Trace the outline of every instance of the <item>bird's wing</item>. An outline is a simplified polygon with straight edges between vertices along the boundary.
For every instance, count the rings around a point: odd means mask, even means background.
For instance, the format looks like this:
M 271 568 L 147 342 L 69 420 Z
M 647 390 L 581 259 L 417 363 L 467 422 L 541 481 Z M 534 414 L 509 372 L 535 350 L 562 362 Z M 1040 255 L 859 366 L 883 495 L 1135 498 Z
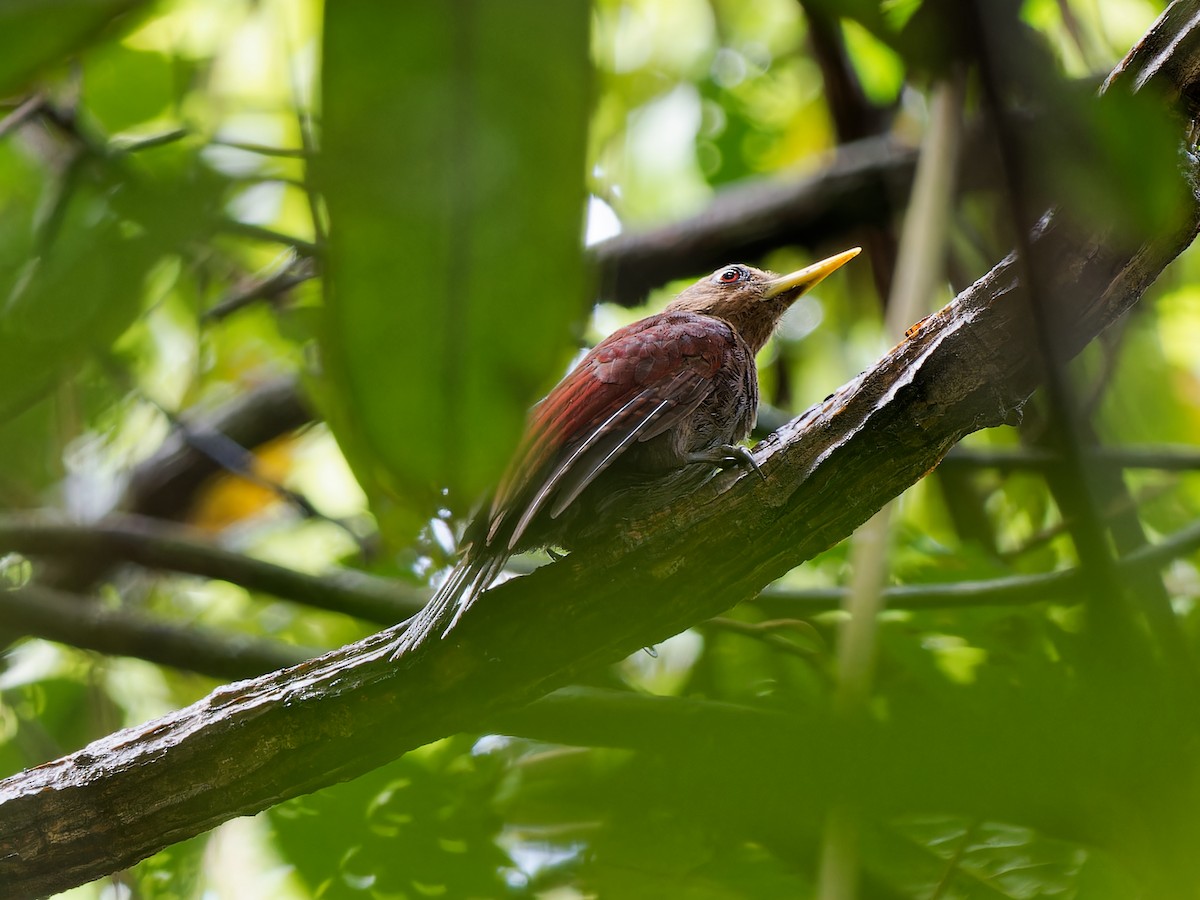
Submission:
M 645 441 L 663 433 L 690 415 L 711 391 L 712 379 L 737 346 L 731 327 L 719 320 L 690 313 L 667 313 L 654 316 L 619 330 L 595 348 L 533 411 L 525 439 L 514 463 L 498 490 L 490 511 L 486 543 L 491 544 L 515 516 L 516 522 L 506 540 L 508 548 L 514 548 L 536 515 L 548 506 L 550 516 L 557 516 L 635 441 Z

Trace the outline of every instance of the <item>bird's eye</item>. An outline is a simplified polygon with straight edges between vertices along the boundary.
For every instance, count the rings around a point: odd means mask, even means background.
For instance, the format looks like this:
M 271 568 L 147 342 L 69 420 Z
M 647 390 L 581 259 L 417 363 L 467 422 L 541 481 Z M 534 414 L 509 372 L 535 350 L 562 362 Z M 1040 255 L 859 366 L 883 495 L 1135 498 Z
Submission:
M 724 284 L 730 284 L 741 280 L 744 276 L 743 270 L 737 267 L 730 267 L 723 270 L 717 275 L 717 282 Z

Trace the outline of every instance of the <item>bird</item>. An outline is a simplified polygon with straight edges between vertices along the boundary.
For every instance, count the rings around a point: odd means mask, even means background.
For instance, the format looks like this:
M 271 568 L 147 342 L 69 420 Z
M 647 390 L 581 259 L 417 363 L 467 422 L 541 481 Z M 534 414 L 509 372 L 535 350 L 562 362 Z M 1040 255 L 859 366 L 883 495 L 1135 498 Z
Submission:
M 436 638 L 448 635 L 463 614 L 498 577 L 512 554 L 540 548 L 573 549 L 612 534 L 618 527 L 689 493 L 722 468 L 738 465 L 762 474 L 748 449 L 739 442 L 748 438 L 757 416 L 758 386 L 755 358 L 794 301 L 861 252 L 852 248 L 789 274 L 779 275 L 744 264 L 727 264 L 683 290 L 664 310 L 619 329 L 595 346 L 530 412 L 522 441 L 490 499 L 482 503 L 463 533 L 459 561 L 425 607 L 409 620 L 390 655 L 393 661 Z

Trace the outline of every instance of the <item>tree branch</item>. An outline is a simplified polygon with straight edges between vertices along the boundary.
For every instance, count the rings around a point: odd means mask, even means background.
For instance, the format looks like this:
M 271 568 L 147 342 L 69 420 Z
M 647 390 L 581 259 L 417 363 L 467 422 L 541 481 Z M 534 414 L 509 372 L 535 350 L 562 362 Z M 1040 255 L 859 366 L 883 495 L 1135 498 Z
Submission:
M 1169 471 L 1189 471 L 1200 468 L 1200 451 L 1193 447 L 1180 445 L 1162 445 L 1158 446 L 1130 446 L 1098 447 L 1086 454 L 1096 462 L 1122 469 L 1139 469 Z M 1035 470 L 1042 471 L 1061 464 L 1061 459 L 1052 452 L 1035 448 L 959 448 L 950 452 L 943 461 L 942 466 L 971 470 L 984 469 L 996 469 L 1002 472 Z
M 780 246 L 818 247 L 867 228 L 888 226 L 907 202 L 915 172 L 917 151 L 885 135 L 852 141 L 839 146 L 827 165 L 811 176 L 749 178 L 718 191 L 703 213 L 653 230 L 623 234 L 596 244 L 590 252 L 598 274 L 599 298 L 627 307 L 642 303 L 648 291 L 674 279 L 694 276 L 696 272 L 714 269 L 734 259 L 755 259 Z M 999 180 L 992 132 L 980 122 L 966 131 L 958 183 L 964 191 L 995 185 Z M 1038 117 L 1014 116 L 1023 128 L 1038 128 Z
M 291 600 L 387 624 L 412 613 L 428 594 L 350 571 L 324 576 L 309 576 L 186 539 L 186 533 L 159 535 L 146 530 L 162 531 L 162 524 L 127 518 L 108 520 L 97 527 L 48 522 L 27 516 L 0 517 L 0 544 L 25 553 L 80 556 L 101 553 L 146 566 L 221 579 Z M 130 656 L 222 679 L 250 678 L 315 656 L 315 652 L 274 642 L 181 627 L 124 611 L 104 608 L 91 599 L 33 585 L 0 594 L 0 624 L 9 630 L 104 653 Z M 1088 585 L 1078 569 L 1049 573 L 953 583 L 897 585 L 884 590 L 887 609 L 918 610 L 1027 605 L 1047 601 L 1065 602 L 1084 593 Z M 756 598 L 753 605 L 775 617 L 802 617 L 840 608 L 846 590 L 840 587 L 796 590 L 771 586 Z M 1200 524 L 1194 524 L 1117 561 L 1124 577 L 1149 574 L 1200 547 Z
M 865 224 L 887 223 L 904 203 L 915 169 L 916 151 L 885 137 L 865 139 L 841 146 L 830 164 L 812 177 L 751 179 L 718 193 L 702 214 L 652 231 L 620 235 L 596 245 L 591 252 L 599 277 L 599 297 L 629 307 L 641 303 L 648 291 L 672 279 L 715 268 L 734 259 L 753 259 L 780 245 L 814 246 Z
M 917 584 L 893 586 L 884 591 L 887 609 L 918 610 L 1023 605 L 1049 601 L 1065 602 L 1084 593 L 1089 588 L 1084 573 L 1075 568 L 1041 574 L 1015 576 L 981 581 L 970 581 L 941 584 Z M 1200 548 L 1200 523 L 1194 523 L 1156 544 L 1144 546 L 1118 560 L 1117 567 L 1124 578 L 1149 575 Z M 826 589 L 792 590 L 784 588 L 768 588 L 755 600 L 755 605 L 773 616 L 803 616 L 840 608 L 846 589 L 835 587 Z
M 125 610 L 107 608 L 94 600 L 33 585 L 18 590 L 0 593 L 0 620 L 7 629 L 107 654 L 129 656 L 226 680 L 251 677 L 273 669 L 291 665 L 313 656 L 316 651 L 241 635 L 218 634 L 208 630 L 165 623 Z
M 315 576 L 232 552 L 201 540 L 188 528 L 137 516 L 111 516 L 95 524 L 81 525 L 43 516 L 24 514 L 0 515 L 0 548 L 25 554 L 69 558 L 74 563 L 90 562 L 107 567 L 118 561 L 227 581 L 252 590 L 385 625 L 393 624 L 414 614 L 428 598 L 427 591 L 351 570 Z
M 76 753 L 0 782 L 0 879 L 11 897 L 35 896 L 85 882 L 229 819 L 356 775 L 438 737 L 458 732 L 753 596 L 783 572 L 843 538 L 888 500 L 925 475 L 965 433 L 1014 420 L 1041 376 L 1029 313 L 1009 258 L 927 321 L 876 365 L 759 446 L 755 454 L 767 481 L 728 471 L 685 501 L 627 529 L 623 544 L 590 548 L 493 589 L 462 620 L 452 636 L 396 663 L 389 661 L 394 629 L 287 670 L 225 687 L 185 709 L 105 738 Z M 1192 193 L 1186 220 L 1136 246 L 1114 244 L 1110 235 L 1073 235 L 1056 218 L 1045 219 L 1032 241 L 1061 262 L 1043 292 L 1056 302 L 1065 355 L 1074 354 L 1133 305 L 1150 282 L 1200 230 L 1200 205 Z M 1161 87 L 1190 97 L 1200 65 L 1197 2 L 1189 2 L 1177 27 L 1158 24 L 1127 63 L 1134 70 L 1188 78 Z

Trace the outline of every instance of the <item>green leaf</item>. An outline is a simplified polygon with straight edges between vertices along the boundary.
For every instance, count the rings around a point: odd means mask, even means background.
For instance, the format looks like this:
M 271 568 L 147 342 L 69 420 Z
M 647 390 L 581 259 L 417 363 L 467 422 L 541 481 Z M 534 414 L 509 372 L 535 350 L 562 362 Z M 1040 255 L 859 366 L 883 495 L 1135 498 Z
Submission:
M 57 755 L 56 748 L 81 746 L 95 736 L 89 715 L 97 712 L 97 702 L 109 715 L 113 711 L 103 698 L 97 699 L 80 680 L 62 676 L 39 673 L 40 677 L 27 674 L 36 667 L 27 668 L 24 675 L 15 667 L 6 672 L 3 687 L 0 691 L 0 776 L 6 777 L 27 767 L 40 764 Z
M 172 845 L 144 860 L 132 869 L 129 874 L 136 886 L 136 895 L 145 900 L 182 900 L 203 895 L 205 857 L 208 850 L 210 834 L 204 834 Z
M 24 82 L 40 69 L 58 62 L 90 42 L 114 20 L 143 5 L 146 0 L 0 0 L 0 92 L 8 93 L 20 88 Z
M 877 871 L 910 896 L 935 896 L 940 884 L 945 896 L 994 900 L 1031 900 L 1044 897 L 1074 897 L 1080 870 L 1087 859 L 1087 850 L 1079 844 L 1048 838 L 1031 829 L 1003 823 L 974 821 L 944 816 L 913 816 L 892 824 L 893 832 L 871 833 L 868 840 Z
M 25 408 L 91 352 L 106 351 L 142 311 L 144 281 L 158 261 L 211 230 L 222 183 L 197 163 L 195 153 L 179 146 L 144 152 L 137 157 L 89 158 L 79 163 L 63 180 L 48 216 L 38 222 L 30 208 L 10 210 L 24 219 L 26 228 L 35 233 L 33 257 L 21 263 L 30 241 L 19 241 L 0 257 L 0 411 L 2 419 Z
M 1117 87 L 1097 101 L 1088 86 L 1058 85 L 1043 94 L 1050 108 L 1043 124 L 1030 135 L 1028 151 L 1032 173 L 1041 183 L 1042 190 L 1064 213 L 1083 226 L 1104 221 L 1119 239 L 1141 241 L 1149 234 L 1163 233 L 1182 223 L 1191 189 L 1185 182 L 1179 166 L 1180 150 L 1177 124 L 1151 91 L 1131 95 Z
M 176 74 L 173 61 L 163 54 L 132 49 L 119 43 L 108 43 L 86 56 L 83 62 L 82 93 L 83 104 L 90 114 L 96 117 L 106 132 L 111 133 L 122 131 L 165 114 L 177 98 L 175 88 Z
M 527 896 L 518 886 L 506 882 L 505 875 L 514 872 L 514 862 L 498 844 L 502 822 L 492 807 L 504 761 L 492 755 L 468 752 L 472 741 L 459 739 L 425 753 L 406 756 L 355 780 L 282 803 L 268 812 L 275 845 L 313 895 L 328 898 L 427 896 L 460 897 Z
M 495 481 L 517 437 L 528 405 L 563 372 L 570 326 L 585 305 L 581 248 L 588 102 L 588 5 L 578 0 L 504 3 L 383 4 L 350 1 L 326 6 L 323 91 L 324 143 L 319 172 L 332 223 L 328 251 L 327 305 L 320 337 L 328 389 L 325 411 L 357 474 L 378 500 L 381 487 L 400 498 L 406 513 L 426 514 L 442 487 L 450 487 L 452 502 L 468 503 Z

